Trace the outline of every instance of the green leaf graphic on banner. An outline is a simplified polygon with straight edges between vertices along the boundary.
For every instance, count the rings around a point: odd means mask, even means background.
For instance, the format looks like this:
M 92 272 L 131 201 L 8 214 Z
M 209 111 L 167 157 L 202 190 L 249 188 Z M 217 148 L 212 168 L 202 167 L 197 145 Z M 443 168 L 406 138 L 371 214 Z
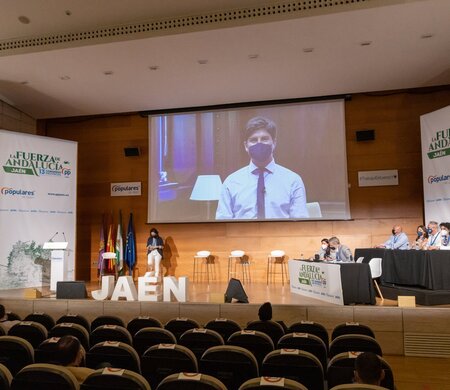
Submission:
M 23 168 L 13 167 L 3 166 L 4 171 L 7 173 L 20 174 L 35 175 L 33 169 L 29 168 Z
M 302 284 L 309 285 L 311 285 L 310 280 L 306 278 L 299 278 L 299 282 Z
M 433 159 L 446 156 L 446 155 L 450 155 L 450 148 L 446 148 L 448 149 L 437 150 L 439 151 L 428 152 L 427 154 L 429 158 L 429 159 Z

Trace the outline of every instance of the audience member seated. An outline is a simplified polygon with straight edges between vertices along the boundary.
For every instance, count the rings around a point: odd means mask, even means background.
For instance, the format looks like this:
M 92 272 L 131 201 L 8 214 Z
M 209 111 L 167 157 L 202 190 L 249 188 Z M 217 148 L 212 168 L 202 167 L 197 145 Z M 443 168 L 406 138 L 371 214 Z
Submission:
M 19 320 L 14 320 L 12 321 L 8 320 L 8 315 L 6 314 L 4 306 L 0 304 L 0 324 L 4 329 L 6 333 L 10 330 L 9 329 L 20 322 Z
M 340 240 L 336 237 L 332 237 L 329 239 L 330 251 L 330 260 L 334 261 L 343 262 L 349 262 L 353 261 L 353 256 L 351 251 L 349 247 L 340 243 Z
M 446 222 L 442 222 L 439 226 L 440 227 L 441 241 L 440 249 L 450 249 L 450 235 L 449 237 L 450 231 L 450 223 Z
M 355 370 L 354 374 L 356 383 L 380 386 L 381 382 L 384 378 L 384 371 L 382 367 L 381 361 L 377 355 L 371 352 L 364 352 L 357 357 L 355 361 Z
M 407 236 L 403 231 L 402 227 L 399 225 L 395 225 L 392 229 L 392 234 L 386 242 L 377 246 L 379 248 L 394 249 L 405 250 L 409 249 L 409 241 Z
M 272 306 L 270 302 L 265 302 L 265 303 L 261 305 L 258 311 L 258 316 L 260 321 L 271 321 L 272 319 L 272 312 L 273 314 Z M 283 328 L 284 332 L 286 333 L 288 329 L 284 322 L 282 321 L 274 321 L 280 324 Z
M 323 238 L 321 241 L 321 248 L 319 251 L 319 259 L 322 260 L 331 260 L 330 247 L 329 241 L 327 238 Z
M 411 245 L 411 247 L 417 250 L 421 250 L 425 249 L 429 236 L 426 227 L 423 225 L 419 225 L 417 228 L 417 235 L 415 240 Z
M 431 250 L 436 250 L 440 249 L 441 243 L 441 231 L 439 230 L 439 226 L 437 222 L 435 221 L 430 221 L 427 226 L 427 231 L 429 235 L 429 237 L 424 249 Z
M 79 383 L 82 383 L 87 376 L 88 376 L 95 371 L 91 369 L 83 366 L 85 359 L 85 351 L 78 339 L 72 336 L 64 336 L 59 339 L 55 353 L 54 363 L 64 366 L 75 376 Z

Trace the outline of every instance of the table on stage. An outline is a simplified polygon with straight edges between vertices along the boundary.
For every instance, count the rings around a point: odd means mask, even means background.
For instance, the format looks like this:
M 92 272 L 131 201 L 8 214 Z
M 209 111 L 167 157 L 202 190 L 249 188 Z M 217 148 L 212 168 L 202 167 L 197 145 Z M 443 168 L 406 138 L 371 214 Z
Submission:
M 436 250 L 432 251 L 414 250 L 393 250 L 377 248 L 369 248 L 365 249 L 355 249 L 355 258 L 364 257 L 363 263 L 368 263 L 371 258 L 382 258 L 382 273 L 381 280 L 383 284 L 414 286 L 424 288 L 431 290 L 450 290 L 450 251 Z

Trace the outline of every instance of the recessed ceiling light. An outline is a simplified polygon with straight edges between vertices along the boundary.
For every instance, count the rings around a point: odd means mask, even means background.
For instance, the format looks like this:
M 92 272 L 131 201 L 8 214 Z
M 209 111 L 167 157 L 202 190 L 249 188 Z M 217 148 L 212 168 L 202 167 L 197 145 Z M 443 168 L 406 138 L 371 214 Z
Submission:
M 20 82 L 21 85 L 25 85 L 29 84 L 29 81 L 25 80 Z
M 106 71 L 104 71 L 103 74 L 107 76 L 112 75 L 113 75 L 114 72 L 110 70 Z
M 421 34 L 421 39 L 426 39 L 431 38 L 435 35 L 431 33 L 427 33 L 422 35 Z
M 303 48 L 303 52 L 306 53 L 310 53 L 314 51 L 314 48 L 310 47 L 311 48 Z
M 203 65 L 208 63 L 208 60 L 206 59 L 202 59 L 197 61 L 199 63 L 197 64 Z
M 66 75 L 62 75 L 64 76 L 60 76 L 60 79 L 63 80 L 70 80 L 70 76 Z
M 70 16 L 72 15 L 72 12 L 70 10 L 66 10 L 65 13 L 65 15 Z
M 259 58 L 259 54 L 251 54 L 247 56 L 249 57 L 248 58 L 252 60 L 255 59 Z
M 159 69 L 159 66 L 153 65 L 155 66 L 149 66 L 149 69 L 153 71 L 155 71 Z
M 24 24 L 28 24 L 30 23 L 30 19 L 27 17 L 23 15 L 18 17 L 19 22 L 23 23 Z
M 361 44 L 359 45 L 364 46 L 370 46 L 372 43 L 372 41 L 363 41 L 359 43 Z

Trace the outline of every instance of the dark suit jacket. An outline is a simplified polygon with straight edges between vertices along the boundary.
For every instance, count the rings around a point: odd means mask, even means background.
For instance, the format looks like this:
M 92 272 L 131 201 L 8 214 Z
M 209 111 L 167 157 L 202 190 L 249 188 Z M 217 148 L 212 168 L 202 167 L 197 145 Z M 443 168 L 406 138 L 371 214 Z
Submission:
M 156 245 L 158 246 L 162 246 L 164 245 L 163 240 L 161 237 L 157 236 L 156 238 L 155 236 L 156 241 Z M 152 244 L 153 238 L 154 237 L 150 236 L 147 241 L 147 247 Z M 163 257 L 163 250 L 158 248 L 157 250 L 159 254 Z M 149 249 L 148 251 L 147 249 L 147 254 L 150 253 Z

